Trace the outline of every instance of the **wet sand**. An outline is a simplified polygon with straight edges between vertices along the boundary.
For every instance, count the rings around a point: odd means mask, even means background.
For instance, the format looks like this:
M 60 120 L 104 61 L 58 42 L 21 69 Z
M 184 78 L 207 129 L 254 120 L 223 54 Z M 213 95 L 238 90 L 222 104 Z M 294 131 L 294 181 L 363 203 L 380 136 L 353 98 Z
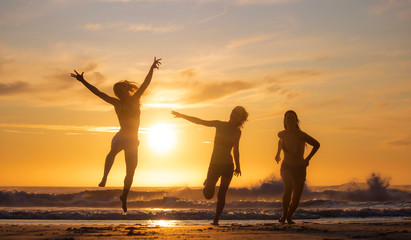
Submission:
M 316 223 L 305 221 L 301 221 L 294 225 L 289 225 L 277 223 L 253 224 L 233 224 L 217 226 L 197 225 L 171 226 L 171 227 L 122 224 L 94 225 L 68 225 L 4 224 L 0 226 L 0 239 L 112 239 L 221 239 L 225 240 L 232 239 L 291 239 L 295 240 L 302 239 L 310 240 L 315 239 L 327 240 L 356 239 L 390 239 L 407 240 L 411 239 L 411 220 L 400 220 L 402 221 L 381 222 L 341 223 Z

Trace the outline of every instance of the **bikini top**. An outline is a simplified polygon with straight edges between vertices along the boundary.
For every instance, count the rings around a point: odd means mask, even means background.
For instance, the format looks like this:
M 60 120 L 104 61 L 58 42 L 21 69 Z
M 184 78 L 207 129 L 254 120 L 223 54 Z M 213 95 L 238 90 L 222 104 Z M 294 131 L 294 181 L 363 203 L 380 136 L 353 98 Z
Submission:
M 216 145 L 220 145 L 228 147 L 233 147 L 237 141 L 238 136 L 237 135 L 236 128 L 235 130 L 231 127 L 226 124 L 222 124 L 222 125 L 217 127 L 216 132 L 216 134 L 214 140 L 214 144 Z
M 282 138 L 281 144 L 282 142 L 281 146 L 284 152 L 291 153 L 305 152 L 304 151 L 304 145 L 299 146 L 299 144 L 294 144 L 294 146 L 292 148 L 288 149 L 287 148 L 285 145 L 284 138 Z
M 120 118 L 124 118 L 126 119 L 138 117 L 140 113 L 140 109 L 139 105 L 135 106 L 134 106 L 130 104 L 126 105 L 127 104 L 119 103 L 121 104 L 119 110 L 118 108 L 117 114 L 118 114 Z
M 300 149 L 302 148 L 297 145 L 299 144 L 293 145 L 295 146 L 291 149 L 290 150 L 286 148 L 285 143 L 284 145 L 284 141 L 282 141 L 282 148 L 284 152 L 291 153 L 295 153 L 303 151 Z

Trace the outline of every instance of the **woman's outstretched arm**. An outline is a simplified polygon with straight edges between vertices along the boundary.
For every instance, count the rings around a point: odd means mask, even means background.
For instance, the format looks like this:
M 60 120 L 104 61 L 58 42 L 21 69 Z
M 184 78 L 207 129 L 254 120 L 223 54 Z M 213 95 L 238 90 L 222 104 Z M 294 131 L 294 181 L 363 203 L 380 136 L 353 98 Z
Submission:
M 306 162 L 306 166 L 308 166 L 311 159 L 318 150 L 320 146 L 320 144 L 317 140 L 305 133 L 304 134 L 304 141 L 312 146 L 314 146 L 313 147 L 310 153 L 306 158 L 305 160 Z
M 212 127 L 216 126 L 216 125 L 218 121 L 210 121 L 204 120 L 194 117 L 182 114 L 178 112 L 172 111 L 171 113 L 173 114 L 175 118 L 182 118 L 194 123 L 199 124 L 206 126 Z
M 234 157 L 235 165 L 234 175 L 237 176 L 241 176 L 240 158 L 239 151 L 239 141 L 241 136 L 241 132 L 240 131 L 240 135 L 233 148 L 233 153 Z
M 75 78 L 79 81 L 93 93 L 105 101 L 113 105 L 115 105 L 119 100 L 115 98 L 111 97 L 104 93 L 100 91 L 95 87 L 86 81 L 83 76 L 84 72 L 81 73 L 83 74 L 79 74 L 76 70 L 74 70 L 75 74 L 71 73 L 71 77 Z
M 154 69 L 158 69 L 161 64 L 161 62 L 159 62 L 163 59 L 156 59 L 156 57 L 154 57 L 154 61 L 150 68 L 150 69 L 144 81 L 136 92 L 134 93 L 133 98 L 140 98 L 141 96 L 147 88 L 148 86 L 151 82 L 153 74 Z

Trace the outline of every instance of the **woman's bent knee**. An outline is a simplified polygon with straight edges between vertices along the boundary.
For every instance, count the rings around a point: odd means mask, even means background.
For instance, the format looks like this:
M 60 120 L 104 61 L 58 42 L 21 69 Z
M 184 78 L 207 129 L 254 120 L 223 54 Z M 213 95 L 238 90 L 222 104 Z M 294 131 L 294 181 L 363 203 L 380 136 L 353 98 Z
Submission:
M 204 187 L 203 192 L 204 197 L 209 200 L 210 199 L 212 199 L 214 195 L 214 189 L 210 187 L 206 187 L 208 186 Z

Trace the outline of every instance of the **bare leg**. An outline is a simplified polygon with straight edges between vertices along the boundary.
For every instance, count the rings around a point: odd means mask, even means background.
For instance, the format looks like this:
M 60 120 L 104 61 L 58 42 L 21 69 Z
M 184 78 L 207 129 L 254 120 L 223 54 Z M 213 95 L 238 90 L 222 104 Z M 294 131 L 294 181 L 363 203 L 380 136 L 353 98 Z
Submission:
M 293 190 L 293 186 L 292 177 L 285 171 L 281 173 L 282 181 L 283 179 L 284 189 L 282 202 L 283 210 L 283 214 L 281 218 L 279 220 L 280 223 L 284 223 L 286 220 L 289 210 L 291 199 L 292 192 Z
M 287 223 L 290 224 L 294 224 L 293 220 L 292 222 L 292 217 L 297 208 L 299 204 L 302 193 L 304 186 L 304 181 L 297 181 L 299 182 L 294 182 L 292 198 L 291 204 L 290 204 L 287 217 Z
M 117 143 L 116 145 L 112 145 L 111 149 L 107 156 L 106 157 L 104 170 L 104 174 L 102 179 L 100 183 L 99 182 L 99 187 L 105 187 L 107 179 L 107 177 L 110 171 L 113 164 L 114 160 L 116 156 L 122 149 Z
M 213 223 L 213 225 L 218 225 L 219 220 L 224 208 L 226 199 L 226 194 L 228 190 L 232 177 L 226 177 L 222 176 L 221 179 L 221 181 L 218 193 L 218 199 L 217 203 L 216 212 Z
M 215 191 L 215 187 L 218 180 L 218 178 L 216 178 L 212 177 L 208 174 L 207 178 L 204 183 L 203 194 L 206 199 L 212 199 L 214 195 Z
M 126 176 L 124 180 L 124 184 L 123 193 L 120 197 L 120 199 L 122 202 L 122 207 L 124 212 L 127 212 L 127 197 L 132 184 L 135 171 L 137 164 L 137 157 L 138 159 L 137 151 L 137 147 L 136 145 L 135 149 L 129 149 L 125 150 L 126 171 Z
M 209 183 L 208 183 L 204 186 L 203 190 L 203 194 L 206 199 L 208 199 L 208 200 L 213 198 L 215 190 L 215 184 Z

